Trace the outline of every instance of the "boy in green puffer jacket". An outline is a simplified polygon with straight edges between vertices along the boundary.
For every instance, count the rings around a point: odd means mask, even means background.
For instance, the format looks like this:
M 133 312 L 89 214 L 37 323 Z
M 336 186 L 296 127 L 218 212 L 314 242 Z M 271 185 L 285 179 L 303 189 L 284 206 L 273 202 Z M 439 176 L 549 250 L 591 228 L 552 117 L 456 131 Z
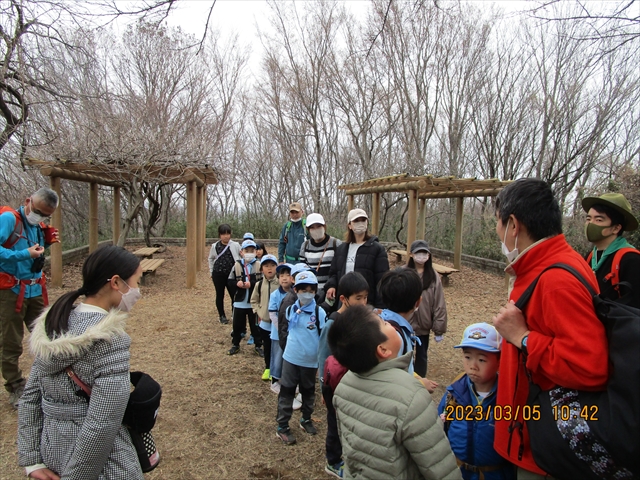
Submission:
M 328 334 L 328 341 L 332 352 L 338 362 L 349 369 L 335 390 L 333 403 L 335 408 L 343 451 L 345 478 L 389 478 L 446 480 L 462 478 L 431 397 L 420 381 L 407 372 L 413 352 L 397 357 L 403 342 L 394 327 L 380 318 L 367 306 L 353 306 L 345 311 L 333 324 Z

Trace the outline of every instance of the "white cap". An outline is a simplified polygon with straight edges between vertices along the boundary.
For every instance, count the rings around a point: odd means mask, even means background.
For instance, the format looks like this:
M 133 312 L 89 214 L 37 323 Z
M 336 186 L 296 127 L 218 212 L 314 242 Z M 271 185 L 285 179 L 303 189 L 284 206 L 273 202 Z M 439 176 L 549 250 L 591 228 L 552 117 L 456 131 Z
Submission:
M 307 228 L 312 225 L 317 224 L 325 225 L 325 221 L 322 215 L 317 213 L 313 213 L 309 215 L 308 215 L 306 219 L 306 223 L 305 225 Z
M 492 352 L 500 352 L 502 337 L 493 326 L 487 323 L 477 323 L 471 325 L 465 329 L 461 342 L 459 345 L 454 346 L 454 348 L 474 348 L 485 351 Z
M 368 219 L 368 216 L 366 212 L 362 209 L 352 209 L 348 214 L 348 223 L 350 223 L 355 219 L 364 217 L 364 218 Z

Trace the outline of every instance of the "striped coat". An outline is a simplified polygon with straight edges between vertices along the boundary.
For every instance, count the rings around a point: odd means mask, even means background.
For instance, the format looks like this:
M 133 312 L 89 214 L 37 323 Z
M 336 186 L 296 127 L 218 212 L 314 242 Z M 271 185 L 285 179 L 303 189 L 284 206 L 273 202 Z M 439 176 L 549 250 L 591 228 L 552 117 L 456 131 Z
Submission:
M 318 243 L 311 239 L 305 241 L 302 245 L 300 251 L 299 261 L 308 265 L 315 274 L 318 280 L 318 289 L 323 291 L 325 283 L 329 280 L 329 272 L 336 248 L 343 242 L 335 238 L 325 234 L 325 239 Z
M 36 357 L 19 407 L 18 444 L 19 462 L 21 466 L 45 465 L 65 479 L 90 480 L 143 480 L 143 476 L 136 452 L 128 432 L 121 424 L 130 391 L 129 362 L 130 337 L 124 331 L 127 315 L 115 309 L 108 313 L 100 309 L 81 304 L 70 315 L 68 332 L 52 340 L 47 337 L 44 324 L 46 310 L 36 321 L 30 341 L 31 352 Z M 76 394 L 78 388 L 63 370 L 70 365 L 83 382 L 92 388 L 91 402 Z

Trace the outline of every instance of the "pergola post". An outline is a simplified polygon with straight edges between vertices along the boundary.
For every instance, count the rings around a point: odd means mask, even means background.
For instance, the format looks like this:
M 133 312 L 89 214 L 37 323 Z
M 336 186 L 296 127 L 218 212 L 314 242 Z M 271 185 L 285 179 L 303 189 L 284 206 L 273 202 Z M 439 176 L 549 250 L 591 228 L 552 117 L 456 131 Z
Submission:
M 51 245 L 50 249 L 51 283 L 54 287 L 62 287 L 62 246 L 59 242 Z M 57 193 L 59 199 L 59 203 L 52 216 L 51 221 L 51 225 L 59 231 L 60 236 L 62 236 L 62 212 L 61 179 L 58 177 L 50 177 L 50 188 Z
M 349 195 L 347 196 L 348 202 L 348 209 L 346 210 L 351 211 L 354 207 L 354 200 L 353 195 Z
M 381 200 L 379 192 L 375 192 L 372 199 L 373 201 L 373 208 L 372 215 L 371 230 L 374 235 L 379 235 L 380 213 L 380 200 Z
M 202 267 L 203 254 L 202 237 L 203 229 L 202 220 L 203 202 L 202 204 L 203 192 L 203 187 L 198 186 L 196 192 L 196 271 L 200 271 Z
M 94 182 L 90 182 L 89 201 L 89 253 L 90 253 L 96 250 L 98 246 L 98 184 Z
M 206 227 L 207 205 L 207 183 L 202 188 L 202 214 L 201 218 L 202 226 L 201 240 L 201 244 L 200 248 L 202 252 L 202 259 L 207 258 L 207 254 L 205 250 L 206 246 Z
M 426 213 L 426 199 L 419 199 L 418 220 L 418 232 L 417 234 L 419 239 L 425 239 L 426 227 L 426 221 L 425 217 Z
M 461 269 L 462 242 L 463 220 L 463 197 L 457 198 L 456 213 L 456 228 L 455 232 L 454 255 L 454 269 Z
M 187 288 L 191 288 L 195 286 L 196 282 L 197 240 L 197 187 L 195 181 L 190 181 L 186 184 L 187 192 L 187 250 L 186 254 L 187 260 L 186 284 Z
M 408 193 L 409 200 L 408 205 L 408 213 L 407 236 L 407 254 L 411 253 L 410 252 L 410 247 L 413 242 L 416 238 L 417 214 L 417 204 L 418 190 L 409 190 Z
M 121 194 L 120 187 L 113 187 L 113 218 L 112 227 L 113 245 L 116 245 L 119 239 L 121 228 Z

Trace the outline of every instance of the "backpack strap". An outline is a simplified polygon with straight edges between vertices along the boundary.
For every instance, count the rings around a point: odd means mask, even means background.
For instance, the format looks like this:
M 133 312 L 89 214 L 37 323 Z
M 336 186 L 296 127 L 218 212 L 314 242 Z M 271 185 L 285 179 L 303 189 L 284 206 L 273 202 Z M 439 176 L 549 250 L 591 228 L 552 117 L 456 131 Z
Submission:
M 321 331 L 319 319 L 319 306 L 316 301 L 315 312 L 315 323 L 318 334 L 320 337 Z
M 0 209 L 0 215 L 7 212 L 11 212 L 15 218 L 15 225 L 13 231 L 2 245 L 2 247 L 8 249 L 12 248 L 23 235 L 24 228 L 22 220 L 20 213 L 16 210 L 8 206 L 2 206 Z
M 604 281 L 611 281 L 611 285 L 612 285 L 621 297 L 621 293 L 619 288 L 620 280 L 620 275 L 619 277 L 621 258 L 627 253 L 635 253 L 640 254 L 640 253 L 637 249 L 630 247 L 623 247 L 625 248 L 618 249 L 615 253 L 613 259 L 611 272 L 604 277 Z
M 242 265 L 241 260 L 236 260 L 236 262 L 234 266 L 234 270 L 236 278 L 237 281 L 242 280 L 244 281 L 244 274 L 243 270 L 244 270 Z
M 407 343 L 405 336 L 405 332 L 401 326 L 396 322 L 393 320 L 386 320 L 386 322 L 390 324 L 396 331 L 401 336 L 403 343 L 403 348 L 402 355 L 406 354 L 408 352 L 408 348 Z

